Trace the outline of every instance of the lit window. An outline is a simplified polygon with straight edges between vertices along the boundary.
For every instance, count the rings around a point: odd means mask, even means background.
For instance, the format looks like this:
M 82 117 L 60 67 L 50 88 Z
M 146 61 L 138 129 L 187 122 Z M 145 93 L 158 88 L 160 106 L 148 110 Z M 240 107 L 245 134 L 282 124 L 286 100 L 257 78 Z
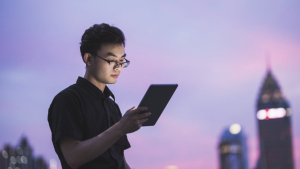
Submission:
M 257 117 L 259 120 L 263 120 L 267 117 L 267 113 L 266 110 L 262 109 L 264 110 L 259 110 L 257 113 Z
M 286 116 L 287 114 L 285 109 L 283 108 L 272 108 L 270 109 L 263 109 L 258 111 L 257 114 L 257 118 L 260 120 L 266 120 L 271 119 L 282 118 Z
M 240 125 L 235 123 L 236 124 L 232 124 L 229 129 L 230 133 L 233 134 L 238 134 L 241 130 L 241 126 Z

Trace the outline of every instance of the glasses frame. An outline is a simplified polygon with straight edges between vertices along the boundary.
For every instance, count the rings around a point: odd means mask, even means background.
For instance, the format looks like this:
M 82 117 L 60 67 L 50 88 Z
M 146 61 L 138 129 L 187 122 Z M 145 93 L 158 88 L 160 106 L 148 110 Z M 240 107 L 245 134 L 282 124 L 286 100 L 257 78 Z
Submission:
M 115 64 L 114 69 L 118 67 L 119 67 L 119 65 L 123 68 L 125 68 L 129 66 L 130 62 L 130 61 L 125 58 L 123 58 L 127 61 L 122 63 L 121 63 L 117 61 L 111 61 L 103 58 L 97 55 L 94 55 L 100 58 L 108 63 L 109 63 L 109 66 L 111 62 L 114 62 Z M 124 64 L 124 67 L 121 66 Z M 128 65 L 125 64 L 126 62 L 127 64 Z

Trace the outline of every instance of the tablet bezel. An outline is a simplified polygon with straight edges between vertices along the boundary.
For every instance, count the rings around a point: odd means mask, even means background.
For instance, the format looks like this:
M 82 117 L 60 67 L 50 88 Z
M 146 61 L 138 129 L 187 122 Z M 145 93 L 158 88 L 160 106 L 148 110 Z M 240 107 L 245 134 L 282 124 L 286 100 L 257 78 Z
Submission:
M 147 112 L 151 112 L 151 114 L 148 118 L 148 121 L 144 122 L 142 126 L 154 126 L 158 120 L 167 105 L 172 97 L 178 86 L 178 84 L 151 84 L 142 99 L 138 107 L 143 106 L 149 107 L 148 108 Z M 154 106 L 155 103 L 158 106 Z

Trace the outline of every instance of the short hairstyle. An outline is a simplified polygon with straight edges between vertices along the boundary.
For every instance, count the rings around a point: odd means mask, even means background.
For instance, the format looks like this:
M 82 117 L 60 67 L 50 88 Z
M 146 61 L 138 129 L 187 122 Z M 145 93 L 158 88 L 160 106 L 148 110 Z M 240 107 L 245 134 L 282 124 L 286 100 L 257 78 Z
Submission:
M 80 50 L 82 58 L 83 59 L 84 59 L 84 55 L 85 53 L 89 53 L 93 55 L 97 54 L 97 51 L 101 49 L 101 45 L 104 44 L 118 44 L 122 45 L 122 43 L 125 47 L 125 37 L 123 33 L 119 28 L 112 26 L 109 25 L 105 23 L 101 23 L 103 24 L 96 24 L 86 30 L 82 36 L 80 46 Z

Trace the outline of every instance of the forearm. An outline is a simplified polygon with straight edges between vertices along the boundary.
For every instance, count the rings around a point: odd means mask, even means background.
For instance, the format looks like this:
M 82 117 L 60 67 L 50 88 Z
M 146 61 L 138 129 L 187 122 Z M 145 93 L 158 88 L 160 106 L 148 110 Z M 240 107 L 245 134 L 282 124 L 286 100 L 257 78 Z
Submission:
M 69 165 L 73 168 L 77 168 L 86 163 L 93 160 L 94 159 L 102 154 L 117 141 L 120 137 L 124 135 L 120 126 L 118 122 L 116 124 L 97 136 L 87 140 L 83 141 L 79 141 L 75 142 L 69 146 L 68 151 L 63 152 L 66 159 Z
M 97 136 L 85 141 L 79 141 L 73 138 L 63 138 L 59 141 L 60 147 L 65 158 L 70 167 L 77 168 L 84 164 L 89 162 L 93 160 L 97 157 L 104 153 L 110 147 L 121 137 L 127 133 L 130 133 L 140 129 L 143 123 L 147 121 L 146 117 L 150 116 L 150 112 L 140 114 L 140 112 L 144 112 L 148 109 L 145 107 L 141 107 L 137 108 L 133 107 L 125 113 L 121 120 L 105 131 Z

